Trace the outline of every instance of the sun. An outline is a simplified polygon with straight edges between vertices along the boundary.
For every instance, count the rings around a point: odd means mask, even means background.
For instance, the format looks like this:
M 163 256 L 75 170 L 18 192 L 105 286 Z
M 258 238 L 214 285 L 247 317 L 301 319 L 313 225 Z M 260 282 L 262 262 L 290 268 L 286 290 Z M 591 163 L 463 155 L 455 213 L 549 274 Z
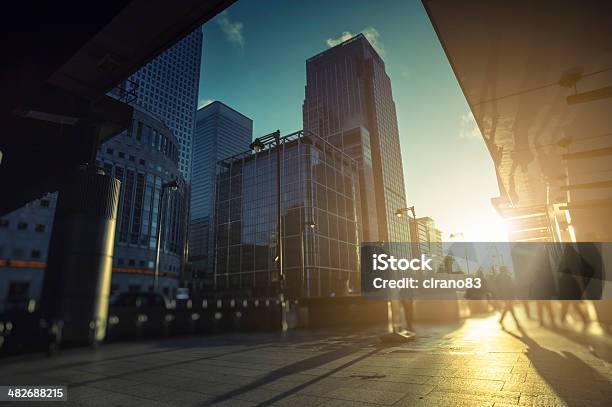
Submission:
M 462 227 L 458 231 L 448 234 L 448 240 L 453 241 L 478 242 L 508 242 L 508 228 L 504 221 L 496 214 L 492 214 L 491 216 L 481 217 L 477 219 L 473 219 Z

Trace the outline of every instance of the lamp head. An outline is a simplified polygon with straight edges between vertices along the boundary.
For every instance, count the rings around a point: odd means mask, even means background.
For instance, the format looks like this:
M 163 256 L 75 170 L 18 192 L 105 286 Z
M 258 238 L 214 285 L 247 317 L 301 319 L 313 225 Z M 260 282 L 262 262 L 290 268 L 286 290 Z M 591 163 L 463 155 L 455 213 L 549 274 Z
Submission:
M 178 183 L 176 179 L 175 179 L 173 180 L 172 180 L 162 184 L 162 188 L 167 188 L 170 190 L 174 191 L 178 189 L 179 187 Z
M 250 148 L 256 153 L 258 153 L 264 150 L 265 148 L 265 144 L 258 138 L 257 138 L 250 144 Z

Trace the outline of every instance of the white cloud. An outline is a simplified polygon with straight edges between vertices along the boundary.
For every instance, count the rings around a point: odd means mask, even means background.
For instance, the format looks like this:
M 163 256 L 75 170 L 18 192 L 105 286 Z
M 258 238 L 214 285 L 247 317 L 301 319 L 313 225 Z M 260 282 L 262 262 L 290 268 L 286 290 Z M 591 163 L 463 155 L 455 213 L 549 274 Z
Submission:
M 467 139 L 482 138 L 481 134 L 474 117 L 473 113 L 470 110 L 461 116 L 461 121 L 459 137 L 463 139 Z
M 380 33 L 373 27 L 368 27 L 360 31 L 366 38 L 374 48 L 378 52 L 381 57 L 384 57 L 385 53 L 384 45 L 382 41 Z M 341 35 L 336 38 L 329 38 L 325 41 L 329 48 L 337 45 L 357 35 L 352 33 L 348 31 L 344 31 Z
M 231 21 L 227 12 L 225 11 L 220 14 L 217 21 L 222 31 L 225 35 L 228 41 L 242 47 L 244 46 L 245 40 L 243 34 L 243 28 L 244 24 L 239 21 Z
M 335 38 L 327 38 L 326 43 L 330 48 L 335 46 L 353 37 L 355 35 L 347 31 L 344 31 L 339 37 Z
M 206 106 L 215 101 L 216 100 L 210 99 L 201 99 L 203 100 L 199 100 L 198 105 L 198 109 L 199 109 Z

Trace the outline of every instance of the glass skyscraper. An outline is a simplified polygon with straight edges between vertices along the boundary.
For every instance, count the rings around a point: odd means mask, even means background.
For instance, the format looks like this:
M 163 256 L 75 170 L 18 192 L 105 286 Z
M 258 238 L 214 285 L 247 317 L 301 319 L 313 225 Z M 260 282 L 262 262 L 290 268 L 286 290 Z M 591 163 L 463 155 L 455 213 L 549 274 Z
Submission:
M 360 34 L 307 60 L 306 65 L 307 76 L 303 109 L 303 125 L 305 130 L 309 130 L 339 147 L 360 164 L 360 180 L 364 241 L 410 242 L 408 219 L 395 217 L 396 209 L 406 207 L 405 189 L 397 120 L 390 80 L 385 71 L 384 62 L 365 37 Z M 402 251 L 410 245 L 396 245 Z M 397 254 L 409 256 L 410 252 Z
M 179 170 L 185 179 L 190 180 L 191 170 L 192 142 L 195 124 L 195 113 L 197 109 L 202 43 L 202 29 L 197 29 L 147 64 L 130 77 L 130 81 L 137 84 L 137 98 L 134 103 L 157 117 L 170 129 L 177 139 L 180 147 L 178 160 Z
M 198 280 L 211 270 L 212 265 L 210 253 L 213 248 L 209 245 L 210 237 L 210 225 L 214 201 L 214 188 L 216 172 L 216 163 L 220 160 L 242 152 L 248 149 L 252 140 L 253 126 L 252 120 L 221 102 L 215 101 L 199 109 L 196 114 L 196 128 L 193 140 L 193 157 L 191 187 L 191 217 L 189 239 L 189 261 L 191 265 L 193 281 L 193 286 L 198 286 Z
M 259 153 L 248 152 L 220 161 L 217 166 L 217 181 L 215 204 L 215 272 L 205 279 L 206 287 L 217 292 L 229 292 L 255 297 L 269 297 L 277 295 L 280 289 L 280 278 L 276 261 L 278 255 L 277 210 L 277 149 L 281 149 L 281 212 L 283 240 L 283 260 L 285 280 L 285 293 L 288 298 L 310 298 L 351 295 L 358 292 L 360 283 L 359 274 L 360 213 L 357 163 L 338 148 L 316 136 L 304 131 L 281 138 L 280 146 L 269 145 Z

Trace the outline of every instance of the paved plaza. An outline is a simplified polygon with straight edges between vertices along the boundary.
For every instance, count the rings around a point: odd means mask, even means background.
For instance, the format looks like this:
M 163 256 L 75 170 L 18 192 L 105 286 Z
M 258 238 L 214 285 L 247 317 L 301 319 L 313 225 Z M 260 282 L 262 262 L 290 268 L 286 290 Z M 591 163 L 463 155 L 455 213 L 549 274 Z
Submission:
M 83 349 L 69 350 L 56 357 L 29 356 L 0 360 L 0 384 L 68 385 L 68 401 L 57 405 L 70 406 L 291 406 L 541 406 L 612 406 L 611 338 L 570 329 L 550 330 L 522 317 L 523 329 L 518 330 L 508 317 L 508 331 L 502 330 L 497 322 L 497 314 L 479 318 L 471 318 L 454 325 L 417 326 L 418 337 L 414 342 L 382 347 L 378 338 L 383 329 L 335 332 L 311 331 L 293 331 L 283 338 L 280 334 L 239 334 L 175 338 L 158 341 L 108 344 L 95 351 Z M 36 402 L 35 407 L 46 403 Z

